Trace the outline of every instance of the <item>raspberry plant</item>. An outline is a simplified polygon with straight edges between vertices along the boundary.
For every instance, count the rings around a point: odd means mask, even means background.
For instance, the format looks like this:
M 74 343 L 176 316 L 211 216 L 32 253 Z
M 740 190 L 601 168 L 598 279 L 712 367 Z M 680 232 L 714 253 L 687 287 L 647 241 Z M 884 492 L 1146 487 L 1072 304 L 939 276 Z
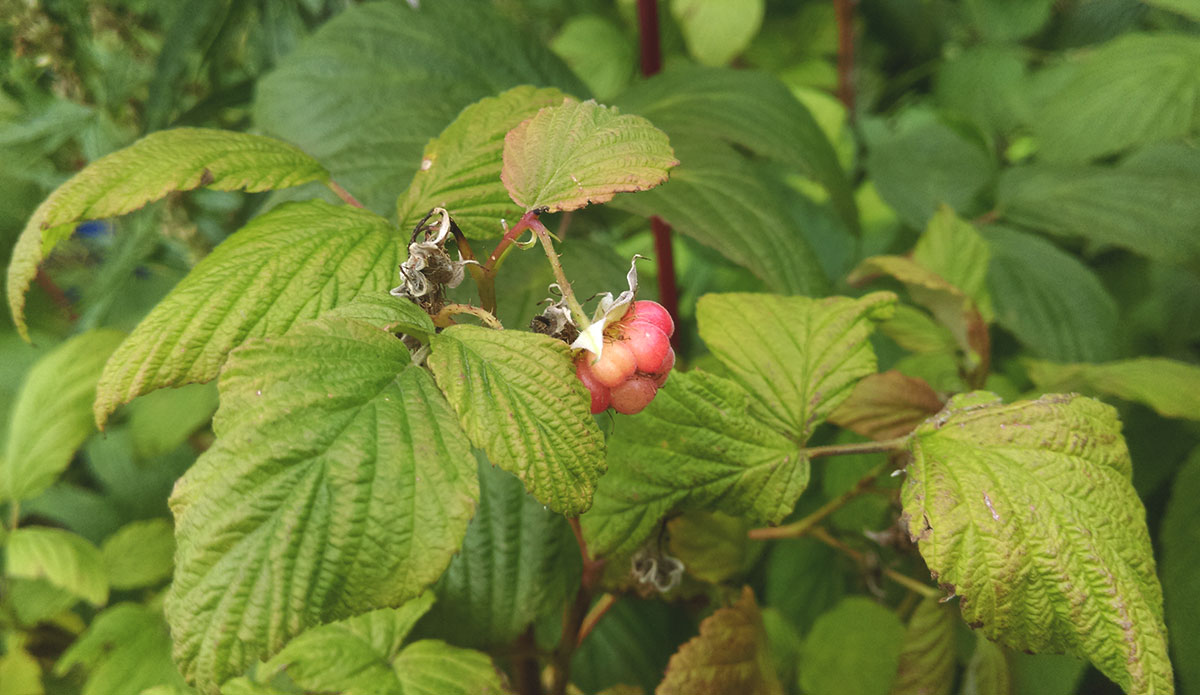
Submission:
M 511 41 L 515 29 L 491 9 L 430 2 L 424 8 L 372 3 L 346 10 L 260 84 L 256 120 L 271 136 L 197 127 L 161 129 L 82 168 L 38 205 L 16 242 L 7 274 L 7 300 L 18 332 L 30 339 L 26 296 L 85 223 L 128 215 L 195 190 L 274 192 L 266 205 L 205 256 L 130 330 L 83 329 L 34 365 L 15 403 L 0 475 L 0 499 L 7 503 L 0 692 L 42 693 L 39 651 L 55 630 L 83 632 L 52 666 L 62 681 L 84 670 L 83 693 L 503 693 L 633 692 L 680 693 L 1008 693 L 1038 677 L 1076 682 L 1084 660 L 1125 693 L 1175 693 L 1159 572 L 1118 409 L 1083 392 L 1144 402 L 1165 416 L 1194 417 L 1195 396 L 1164 385 L 1196 383 L 1196 367 L 1160 358 L 1119 361 L 1024 359 L 998 366 L 997 326 L 1025 342 L 1045 328 L 1012 315 L 1011 288 L 1030 278 L 1007 267 L 1039 256 L 1064 274 L 1089 272 L 1052 245 L 994 221 L 1039 227 L 1040 181 L 1066 185 L 1048 165 L 1014 167 L 1000 185 L 997 209 L 969 220 L 973 194 L 910 187 L 877 159 L 868 165 L 881 195 L 916 233 L 907 244 L 871 242 L 868 194 L 852 189 L 842 156 L 805 105 L 768 73 L 683 65 L 598 101 L 599 77 L 584 85 L 541 46 Z M 44 523 L 78 449 L 99 462 L 147 417 L 188 437 L 211 417 L 211 435 L 176 470 L 123 472 L 169 493 L 170 516 L 135 520 L 93 542 L 80 525 Z M 758 291 L 708 291 L 676 308 L 669 262 L 645 249 L 575 239 L 577 225 L 604 228 L 652 218 L 723 254 Z M 855 237 L 853 269 L 831 282 L 808 237 L 792 228 L 779 191 L 791 178 L 792 193 L 815 190 L 825 220 Z M 1083 139 L 1045 124 L 1046 159 L 1111 156 L 1164 135 L 1155 129 Z M 918 132 L 944 144 L 959 135 L 919 113 L 901 124 L 867 124 L 872 150 L 933 157 Z M 700 42 L 703 3 L 677 3 L 676 19 L 694 57 L 722 63 L 734 55 Z M 436 76 L 366 80 L 362 57 L 385 47 Z M 1133 34 L 1100 49 L 1103 57 L 1195 51 L 1194 36 L 1149 45 Z M 325 117 L 375 89 L 410 106 L 406 112 Z M 1119 166 L 1142 173 L 1190 162 L 1184 150 L 1148 149 Z M 360 167 L 364 151 L 438 134 L 412 162 L 389 156 Z M 1101 68 L 1085 63 L 1075 84 L 1103 89 Z M 1130 245 L 1119 229 L 1098 219 L 1097 240 Z M 1173 503 L 1169 533 L 1182 534 L 1189 513 Z M 220 407 L 195 388 L 216 381 Z M 1154 258 L 1173 246 L 1137 245 Z M 1074 657 L 1038 661 L 1019 652 Z

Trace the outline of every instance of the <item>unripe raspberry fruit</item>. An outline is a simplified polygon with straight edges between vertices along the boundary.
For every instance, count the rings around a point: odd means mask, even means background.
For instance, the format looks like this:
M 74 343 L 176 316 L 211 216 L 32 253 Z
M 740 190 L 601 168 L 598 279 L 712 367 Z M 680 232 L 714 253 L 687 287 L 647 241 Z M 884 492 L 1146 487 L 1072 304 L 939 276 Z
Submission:
M 611 405 L 617 412 L 630 415 L 638 413 L 648 405 L 656 395 L 657 387 L 650 377 L 638 375 L 630 378 L 623 383 L 611 389 Z
M 586 359 L 582 357 L 576 360 L 576 373 L 578 378 L 589 391 L 591 398 L 591 414 L 597 414 L 607 409 L 611 403 L 610 389 L 597 381 L 590 368 Z
M 603 349 L 601 357 L 588 365 L 597 382 L 611 388 L 620 384 L 630 377 L 637 369 L 637 359 L 627 344 L 621 341 L 614 341 L 606 340 Z
M 626 316 L 626 320 L 647 321 L 657 326 L 669 338 L 674 334 L 674 323 L 668 311 L 661 305 L 656 302 L 648 300 L 640 300 L 633 303 Z
M 657 373 L 671 347 L 668 335 L 655 324 L 641 318 L 636 318 L 631 322 L 622 326 L 624 342 L 628 346 L 635 358 L 638 371 L 649 373 Z

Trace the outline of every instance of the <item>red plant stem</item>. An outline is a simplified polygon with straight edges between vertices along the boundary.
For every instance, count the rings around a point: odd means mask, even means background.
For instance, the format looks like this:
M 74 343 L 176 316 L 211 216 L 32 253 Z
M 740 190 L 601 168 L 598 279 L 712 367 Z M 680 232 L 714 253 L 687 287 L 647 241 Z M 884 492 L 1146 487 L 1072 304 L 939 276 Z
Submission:
M 671 227 L 660 218 L 654 215 L 651 219 L 651 228 L 654 240 L 656 265 L 658 270 L 659 301 L 677 323 L 679 318 L 678 305 L 678 288 L 671 242 Z M 637 0 L 641 67 L 642 74 L 648 78 L 661 70 L 661 50 L 657 0 Z M 679 333 L 671 339 L 678 350 Z
M 854 37 L 853 33 L 854 11 L 854 0 L 834 0 L 835 18 L 838 30 L 838 43 L 837 66 L 838 81 L 837 94 L 838 98 L 847 110 L 848 119 L 854 120 L 854 104 L 855 98 L 853 82 L 854 54 Z
M 342 200 L 353 207 L 360 208 L 364 208 L 363 204 L 344 188 L 331 179 L 327 182 L 327 186 Z
M 78 315 L 74 308 L 70 299 L 62 289 L 47 275 L 43 269 L 39 268 L 36 277 L 36 282 L 41 289 L 49 296 L 55 305 L 65 313 L 72 323 L 78 319 Z
M 661 68 L 660 36 L 657 9 L 657 0 L 637 0 L 641 71 L 644 76 L 651 76 L 659 72 Z

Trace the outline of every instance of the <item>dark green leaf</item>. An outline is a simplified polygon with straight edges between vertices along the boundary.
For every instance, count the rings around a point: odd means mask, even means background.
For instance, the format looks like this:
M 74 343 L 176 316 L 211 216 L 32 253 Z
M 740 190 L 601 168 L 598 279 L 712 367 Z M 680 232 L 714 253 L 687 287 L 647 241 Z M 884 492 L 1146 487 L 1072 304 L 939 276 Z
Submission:
M 905 634 L 904 625 L 892 611 L 864 597 L 850 597 L 844 599 L 834 608 L 819 618 L 806 638 L 799 670 L 801 688 L 812 695 L 886 695 L 896 675 Z
M 1200 652 L 1200 597 L 1195 590 L 1200 584 L 1200 505 L 1196 504 L 1200 496 L 1200 449 L 1197 449 L 1176 476 L 1171 496 L 1163 521 L 1161 534 L 1163 587 L 1166 599 L 1166 618 L 1170 631 L 1172 651 L 1184 693 L 1200 688 L 1200 662 L 1192 656 Z

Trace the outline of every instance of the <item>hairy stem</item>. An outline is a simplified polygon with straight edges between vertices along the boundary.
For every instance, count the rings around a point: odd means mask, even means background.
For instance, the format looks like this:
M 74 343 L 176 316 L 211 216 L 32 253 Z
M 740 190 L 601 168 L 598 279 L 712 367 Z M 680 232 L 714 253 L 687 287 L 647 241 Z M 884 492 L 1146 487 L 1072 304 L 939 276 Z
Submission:
M 890 464 L 886 462 L 877 466 L 861 478 L 848 490 L 805 517 L 793 523 L 777 527 L 768 527 L 753 529 L 748 532 L 749 538 L 759 540 L 786 538 L 797 538 L 803 536 L 836 511 L 867 490 L 880 475 L 890 468 Z
M 452 303 L 445 306 L 431 318 L 436 326 L 447 326 L 452 324 L 450 317 L 461 314 L 469 314 L 475 316 L 492 328 L 503 331 L 502 323 L 491 313 L 481 308 L 465 304 Z
M 944 595 L 935 587 L 931 586 L 890 568 L 882 568 L 883 575 L 894 581 L 907 589 L 927 598 L 941 599 Z M 863 553 L 848 546 L 828 533 L 822 526 L 811 529 L 809 535 L 853 559 L 861 565 L 866 565 L 867 558 Z
M 529 222 L 529 226 L 540 241 L 553 270 L 556 281 L 572 313 L 576 323 L 581 331 L 586 330 L 590 323 L 582 306 L 577 300 L 561 266 L 558 255 L 553 246 L 549 232 L 541 222 L 535 217 Z
M 341 200 L 354 207 L 359 208 L 364 208 L 363 204 L 344 188 L 336 182 L 331 179 L 325 183 Z
M 584 618 L 577 636 L 576 647 L 580 646 L 593 629 L 598 622 L 618 600 L 618 596 L 610 593 L 605 593 L 600 598 L 591 608 Z

